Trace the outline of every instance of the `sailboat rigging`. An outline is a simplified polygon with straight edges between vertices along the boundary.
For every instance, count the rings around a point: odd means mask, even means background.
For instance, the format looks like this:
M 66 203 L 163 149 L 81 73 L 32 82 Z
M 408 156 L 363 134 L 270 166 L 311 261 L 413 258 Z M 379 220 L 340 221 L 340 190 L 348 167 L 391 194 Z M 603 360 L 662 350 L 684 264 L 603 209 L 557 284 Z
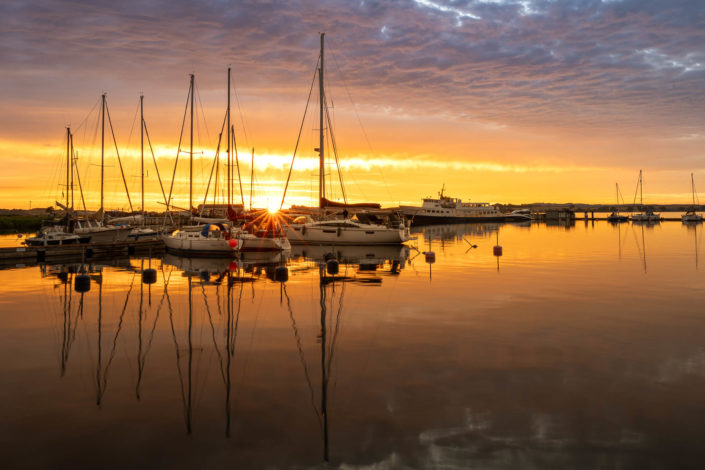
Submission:
M 614 223 L 626 222 L 629 220 L 628 216 L 620 214 L 618 208 L 610 214 L 607 218 L 608 221 Z M 616 188 L 617 207 L 620 203 L 620 192 L 618 183 L 615 183 Z
M 691 172 L 691 178 L 692 200 L 692 208 L 686 214 L 682 215 L 682 222 L 687 223 L 698 223 L 703 221 L 703 216 L 695 212 L 698 206 L 696 203 L 696 193 L 694 183 L 694 176 Z
M 633 222 L 660 222 L 661 218 L 659 214 L 655 214 L 651 208 L 644 209 L 643 202 L 643 187 L 642 170 L 640 170 L 639 175 L 637 186 L 635 193 L 633 205 L 636 203 L 636 196 L 638 191 L 640 201 L 639 205 L 640 209 L 644 212 L 634 214 L 630 217 Z
M 361 222 L 365 215 L 361 213 L 349 218 L 349 209 L 379 209 L 381 205 L 368 203 L 356 204 L 348 204 L 339 164 L 337 164 L 344 203 L 333 202 L 326 198 L 325 153 L 325 136 L 326 124 L 331 137 L 335 158 L 337 163 L 337 148 L 332 131 L 325 90 L 324 43 L 325 33 L 320 33 L 320 53 L 317 65 L 319 100 L 319 146 L 313 150 L 318 152 L 319 162 L 318 189 L 318 209 L 308 214 L 304 214 L 293 218 L 292 224 L 285 224 L 286 235 L 292 243 L 363 244 L 400 244 L 410 239 L 408 227 L 399 219 L 391 220 L 385 226 L 370 220 L 366 223 Z M 326 208 L 342 208 L 343 219 L 338 218 L 336 214 L 328 214 Z M 291 167 L 282 200 L 283 204 L 291 175 Z M 298 144 L 298 140 L 291 165 L 292 169 Z M 307 102 L 304 119 L 308 108 Z M 309 102 L 311 96 L 309 91 Z
M 254 221 L 243 227 L 234 226 L 233 222 L 237 221 L 238 217 L 229 217 L 234 211 L 231 206 L 233 194 L 232 177 L 233 173 L 232 156 L 234 145 L 234 128 L 231 124 L 230 115 L 230 93 L 228 93 L 227 111 L 223 123 L 227 135 L 227 174 L 226 183 L 228 190 L 228 219 L 205 219 L 201 217 L 193 217 L 193 141 L 195 78 L 191 73 L 186 113 L 190 111 L 189 176 L 189 211 L 192 216 L 191 220 L 200 224 L 185 227 L 163 237 L 167 250 L 178 254 L 210 256 L 229 256 L 246 251 L 278 251 L 291 249 L 289 242 L 276 226 L 262 228 L 254 226 Z M 178 160 L 177 154 L 168 201 L 171 201 Z M 220 144 L 217 148 L 213 167 L 217 167 L 220 149 Z M 230 81 L 231 69 L 228 67 L 228 92 L 230 89 Z M 203 201 L 207 199 L 210 181 Z

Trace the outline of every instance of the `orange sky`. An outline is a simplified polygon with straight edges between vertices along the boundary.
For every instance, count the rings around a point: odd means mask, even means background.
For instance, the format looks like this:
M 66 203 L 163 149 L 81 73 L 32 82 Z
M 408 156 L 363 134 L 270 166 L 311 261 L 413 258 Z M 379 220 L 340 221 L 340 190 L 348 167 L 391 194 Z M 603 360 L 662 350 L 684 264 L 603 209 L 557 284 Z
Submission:
M 705 185 L 705 109 L 703 88 L 705 34 L 692 19 L 703 16 L 703 8 L 679 9 L 657 2 L 646 7 L 618 1 L 595 6 L 578 2 L 549 6 L 539 2 L 469 2 L 462 8 L 451 2 L 414 1 L 393 5 L 331 3 L 293 8 L 286 5 L 207 6 L 197 11 L 187 3 L 173 2 L 168 12 L 160 2 L 150 3 L 139 19 L 117 6 L 93 6 L 80 19 L 46 2 L 7 2 L 0 20 L 3 32 L 0 107 L 0 208 L 45 207 L 62 198 L 65 158 L 65 125 L 73 127 L 88 208 L 98 208 L 99 142 L 97 104 L 102 91 L 106 93 L 134 207 L 139 205 L 139 127 L 134 125 L 139 93 L 145 93 L 145 114 L 164 184 L 169 186 L 191 71 L 196 74 L 197 98 L 194 199 L 202 202 L 226 101 L 226 67 L 233 66 L 233 111 L 247 205 L 250 191 L 250 148 L 255 147 L 255 206 L 274 206 L 280 201 L 318 54 L 318 31 L 327 30 L 327 89 L 348 198 L 391 205 L 420 202 L 421 197 L 436 194 L 444 183 L 448 194 L 468 200 L 494 202 L 614 202 L 617 181 L 627 202 L 633 199 L 639 168 L 644 168 L 644 202 L 690 202 L 690 172 L 694 172 L 696 185 Z M 315 97 L 306 122 L 285 206 L 315 201 L 317 129 Z M 106 142 L 106 207 L 128 208 L 112 141 Z M 150 155 L 147 165 L 146 208 L 160 209 L 161 194 Z M 187 205 L 187 165 L 178 166 L 174 204 Z M 333 198 L 341 197 L 338 186 L 331 187 Z

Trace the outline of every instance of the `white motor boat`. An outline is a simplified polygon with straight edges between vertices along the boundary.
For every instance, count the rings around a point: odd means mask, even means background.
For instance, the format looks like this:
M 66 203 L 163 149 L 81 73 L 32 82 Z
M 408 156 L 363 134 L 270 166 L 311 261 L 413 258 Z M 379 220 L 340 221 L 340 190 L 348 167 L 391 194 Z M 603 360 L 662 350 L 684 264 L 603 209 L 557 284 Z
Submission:
M 308 216 L 299 216 L 290 224 L 285 227 L 286 236 L 293 244 L 321 244 L 344 245 L 389 245 L 402 243 L 410 239 L 408 228 L 402 223 L 395 227 L 389 227 L 382 225 L 361 223 L 352 219 L 340 219 L 315 221 Z
M 531 212 L 523 208 L 507 214 L 500 211 L 497 206 L 486 202 L 464 202 L 460 199 L 446 196 L 442 187 L 438 198 L 424 198 L 421 207 L 413 206 L 400 206 L 400 210 L 404 216 L 410 218 L 413 224 L 432 224 L 437 223 L 507 221 L 531 221 Z
M 91 236 L 82 236 L 75 234 L 67 233 L 57 230 L 44 230 L 34 237 L 30 237 L 25 240 L 24 243 L 29 246 L 52 246 L 71 245 L 87 243 L 91 240 Z
M 144 227 L 137 228 L 133 228 L 129 233 L 127 238 L 131 241 L 155 241 L 160 239 L 160 233 L 150 228 Z
M 92 243 L 110 243 L 126 241 L 131 230 L 130 226 L 107 225 L 98 220 L 86 219 L 77 219 L 73 228 L 72 233 L 79 235 L 90 237 Z

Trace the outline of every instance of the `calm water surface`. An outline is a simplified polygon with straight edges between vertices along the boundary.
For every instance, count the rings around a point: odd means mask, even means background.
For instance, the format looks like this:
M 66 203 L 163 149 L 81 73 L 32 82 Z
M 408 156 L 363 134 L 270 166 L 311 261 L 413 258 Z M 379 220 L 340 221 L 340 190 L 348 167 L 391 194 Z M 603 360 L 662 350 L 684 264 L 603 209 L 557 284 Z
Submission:
M 670 221 L 653 226 L 579 222 L 574 226 L 459 225 L 426 227 L 408 248 L 348 247 L 334 250 L 342 262 L 337 276 L 326 275 L 322 257 L 331 249 L 295 249 L 287 261 L 277 256 L 233 262 L 172 257 L 9 268 L 0 271 L 0 438 L 4 468 L 375 468 L 468 468 L 491 469 L 542 468 L 628 469 L 702 468 L 705 457 L 705 280 L 705 266 L 699 266 L 704 229 Z M 74 289 L 76 270 L 90 271 L 90 290 L 82 294 Z M 274 282 L 274 269 L 286 261 L 289 274 L 287 283 Z M 141 283 L 143 268 L 157 269 L 156 283 Z M 428 264 L 422 252 L 435 251 L 436 263 Z M 501 257 L 492 256 L 497 239 L 504 249 Z

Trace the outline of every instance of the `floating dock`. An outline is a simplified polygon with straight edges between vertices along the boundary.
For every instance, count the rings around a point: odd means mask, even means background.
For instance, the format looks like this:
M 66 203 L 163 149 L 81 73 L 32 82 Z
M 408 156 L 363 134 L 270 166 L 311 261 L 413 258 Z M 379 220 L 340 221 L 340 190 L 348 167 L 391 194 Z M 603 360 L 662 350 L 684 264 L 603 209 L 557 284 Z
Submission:
M 130 241 L 111 243 L 100 243 L 74 244 L 55 246 L 29 246 L 0 248 L 0 264 L 29 263 L 40 263 L 49 260 L 74 260 L 87 261 L 97 258 L 103 258 L 109 256 L 125 256 L 143 254 L 161 254 L 164 250 L 164 244 L 162 240 L 151 240 L 149 241 Z

